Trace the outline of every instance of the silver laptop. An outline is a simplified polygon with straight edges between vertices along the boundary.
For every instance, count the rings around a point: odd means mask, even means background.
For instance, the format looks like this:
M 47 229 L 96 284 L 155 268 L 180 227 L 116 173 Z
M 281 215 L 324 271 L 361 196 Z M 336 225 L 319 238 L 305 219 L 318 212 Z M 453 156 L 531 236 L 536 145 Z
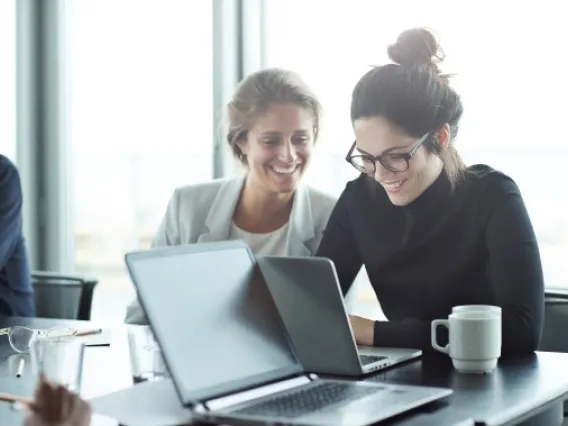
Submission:
M 258 264 L 295 349 L 297 357 L 307 371 L 315 373 L 342 376 L 361 376 L 419 357 L 422 351 L 415 349 L 357 346 L 351 327 L 333 262 L 324 257 L 278 257 L 264 256 L 257 259 Z
M 271 297 L 248 247 L 239 240 L 219 243 L 206 243 L 156 249 L 126 255 L 127 266 L 164 358 L 182 404 L 190 409 L 196 421 L 236 424 L 345 425 L 369 425 L 451 394 L 452 390 L 446 389 L 342 380 L 324 380 L 306 373 L 294 352 Z

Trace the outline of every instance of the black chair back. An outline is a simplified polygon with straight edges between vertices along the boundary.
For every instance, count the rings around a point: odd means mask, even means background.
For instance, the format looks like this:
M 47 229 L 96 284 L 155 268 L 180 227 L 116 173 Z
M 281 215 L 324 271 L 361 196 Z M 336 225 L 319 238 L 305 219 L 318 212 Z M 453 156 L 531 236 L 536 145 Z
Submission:
M 565 330 L 568 330 L 568 294 L 556 293 L 547 291 L 545 299 L 545 316 L 543 332 L 538 350 L 543 351 L 568 353 L 568 337 Z M 568 401 L 564 401 L 564 416 L 566 417 L 568 413 Z
M 565 334 L 568 329 L 568 295 L 559 294 L 557 293 L 547 292 L 545 300 L 545 316 L 543 332 L 538 350 L 544 351 L 568 353 L 568 336 Z
M 34 288 L 36 307 L 36 316 L 44 318 L 70 319 L 77 320 L 90 320 L 93 296 L 95 287 L 98 283 L 98 279 L 94 278 L 60 274 L 56 273 L 39 271 L 34 271 L 32 274 L 32 284 Z

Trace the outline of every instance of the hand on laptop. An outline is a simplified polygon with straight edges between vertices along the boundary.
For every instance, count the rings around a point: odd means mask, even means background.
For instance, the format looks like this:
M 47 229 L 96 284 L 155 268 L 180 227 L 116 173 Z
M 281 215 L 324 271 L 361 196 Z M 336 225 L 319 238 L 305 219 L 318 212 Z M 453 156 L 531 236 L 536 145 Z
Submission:
M 374 342 L 374 331 L 375 321 L 365 318 L 358 316 L 353 315 L 349 315 L 349 319 L 355 336 L 356 343 L 359 345 L 372 346 Z
M 90 405 L 76 394 L 71 392 L 64 387 L 51 384 L 42 375 L 35 392 L 34 402 L 30 409 L 30 413 L 26 419 L 24 425 L 29 426 L 89 426 L 91 421 L 91 409 Z

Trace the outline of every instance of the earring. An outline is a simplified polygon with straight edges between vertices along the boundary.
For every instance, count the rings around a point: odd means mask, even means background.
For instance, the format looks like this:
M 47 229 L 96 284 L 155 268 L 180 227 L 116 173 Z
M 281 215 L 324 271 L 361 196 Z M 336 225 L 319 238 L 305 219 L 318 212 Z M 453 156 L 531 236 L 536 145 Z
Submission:
M 246 162 L 246 156 L 245 154 L 241 152 L 239 156 L 239 160 L 244 163 Z

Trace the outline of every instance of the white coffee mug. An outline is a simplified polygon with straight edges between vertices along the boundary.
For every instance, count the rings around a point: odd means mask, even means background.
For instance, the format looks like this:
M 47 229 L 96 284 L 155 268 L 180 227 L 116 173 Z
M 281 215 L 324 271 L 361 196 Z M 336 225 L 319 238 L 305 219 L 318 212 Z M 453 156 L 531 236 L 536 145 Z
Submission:
M 500 316 L 502 312 L 501 307 L 492 305 L 459 305 L 461 306 L 456 306 L 452 308 L 452 313 L 461 312 L 480 311 L 493 313 Z
M 431 343 L 433 348 L 450 356 L 455 369 L 464 373 L 488 373 L 494 370 L 501 355 L 501 345 L 502 341 L 501 330 L 501 315 L 497 315 L 490 310 L 468 310 L 452 313 L 447 320 L 438 318 L 431 323 Z M 449 343 L 443 347 L 437 345 L 437 326 L 446 326 L 449 330 Z

